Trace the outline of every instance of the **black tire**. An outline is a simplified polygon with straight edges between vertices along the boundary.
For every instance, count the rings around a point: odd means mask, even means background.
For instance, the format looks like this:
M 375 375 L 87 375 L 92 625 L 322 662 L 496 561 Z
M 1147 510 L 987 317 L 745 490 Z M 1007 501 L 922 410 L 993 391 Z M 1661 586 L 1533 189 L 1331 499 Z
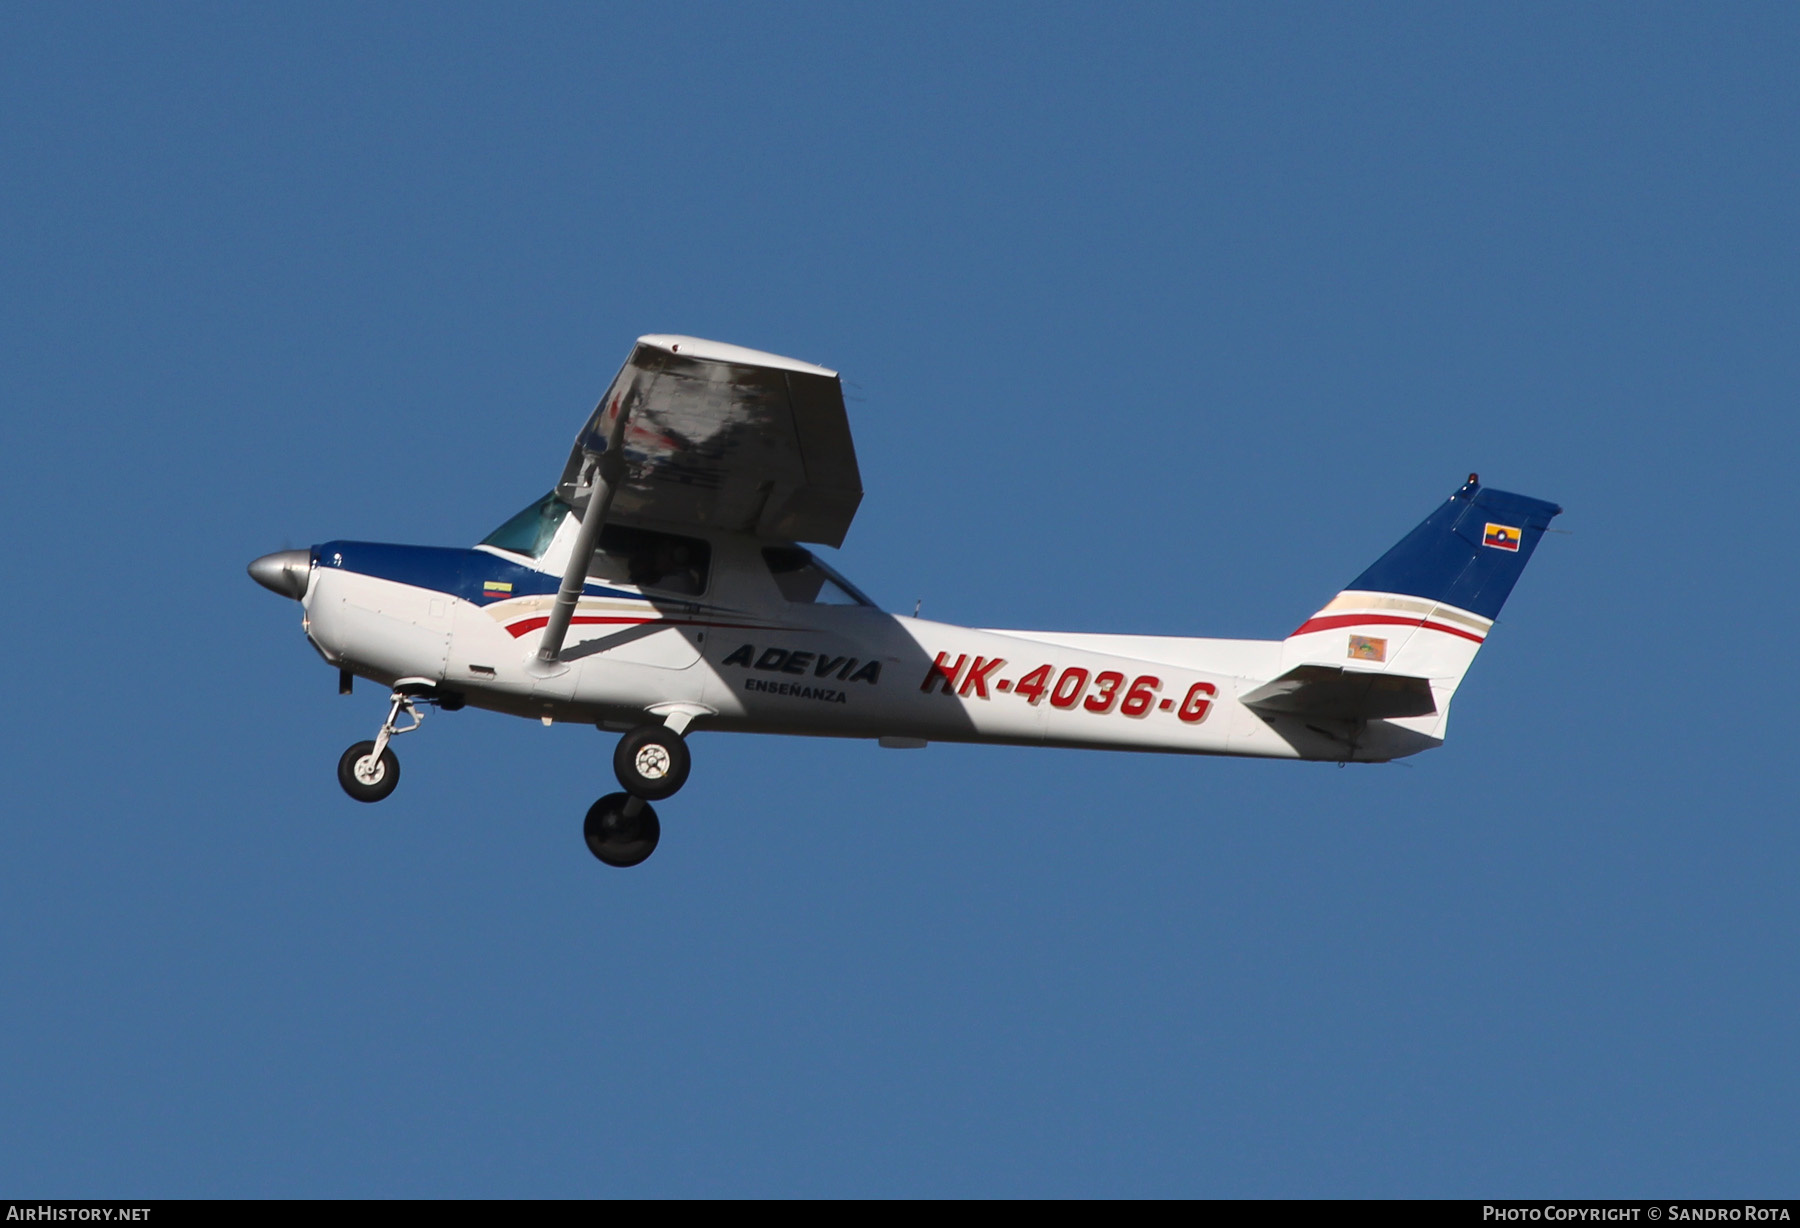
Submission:
M 392 794 L 398 783 L 400 771 L 398 761 L 391 747 L 384 748 L 377 769 L 377 775 L 373 783 L 366 783 L 357 777 L 355 769 L 359 762 L 368 758 L 374 750 L 374 741 L 363 741 L 350 746 L 340 758 L 337 771 L 339 784 L 352 799 L 366 803 L 378 802 Z
M 691 765 L 691 759 L 683 737 L 664 726 L 644 725 L 631 730 L 622 737 L 615 750 L 613 762 L 617 779 L 628 793 L 649 801 L 663 800 L 675 794 L 685 784 Z
M 587 813 L 584 825 L 584 837 L 590 852 L 598 859 L 609 866 L 624 868 L 639 865 L 653 853 L 660 839 L 660 823 L 653 808 L 648 803 L 624 793 L 612 793 L 597 800 Z M 638 813 L 629 817 L 625 814 L 627 803 L 636 801 Z

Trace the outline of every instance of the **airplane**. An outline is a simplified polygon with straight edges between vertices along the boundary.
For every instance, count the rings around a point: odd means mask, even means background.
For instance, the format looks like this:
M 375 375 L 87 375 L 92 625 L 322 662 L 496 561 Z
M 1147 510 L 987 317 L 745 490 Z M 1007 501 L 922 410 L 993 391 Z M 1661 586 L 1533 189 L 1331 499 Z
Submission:
M 302 630 L 349 695 L 358 675 L 390 690 L 377 736 L 348 747 L 337 765 L 340 787 L 359 803 L 386 799 L 400 780 L 392 739 L 420 728 L 427 708 L 473 708 L 621 733 L 612 761 L 621 789 L 594 802 L 582 827 L 589 852 L 610 867 L 637 866 L 656 849 L 662 828 L 653 804 L 673 796 L 690 776 L 690 733 L 727 731 L 876 739 L 882 747 L 915 748 L 939 741 L 1356 762 L 1385 762 L 1441 745 L 1452 697 L 1559 506 L 1482 486 L 1476 475 L 1285 639 L 1249 640 L 968 628 L 885 612 L 805 544 L 841 546 L 864 493 L 837 371 L 777 355 L 687 336 L 642 336 L 579 433 L 556 485 L 469 549 L 339 541 L 261 556 L 247 568 L 258 584 L 302 604 Z

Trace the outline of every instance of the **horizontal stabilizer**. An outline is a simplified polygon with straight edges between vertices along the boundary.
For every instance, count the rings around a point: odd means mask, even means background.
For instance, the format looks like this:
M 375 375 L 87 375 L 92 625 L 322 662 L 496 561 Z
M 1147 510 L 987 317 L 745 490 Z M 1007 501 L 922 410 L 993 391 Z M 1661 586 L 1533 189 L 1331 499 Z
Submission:
M 1433 715 L 1437 710 L 1428 680 L 1421 677 L 1351 670 L 1329 665 L 1303 664 L 1240 697 L 1243 704 L 1261 713 L 1303 716 L 1322 719 L 1355 720 L 1393 719 Z

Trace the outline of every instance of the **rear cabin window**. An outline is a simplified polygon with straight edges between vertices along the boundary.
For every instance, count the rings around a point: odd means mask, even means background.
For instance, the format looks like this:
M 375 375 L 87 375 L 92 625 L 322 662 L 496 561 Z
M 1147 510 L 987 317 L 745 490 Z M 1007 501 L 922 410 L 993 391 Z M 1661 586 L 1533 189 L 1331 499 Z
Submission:
M 764 548 L 762 554 L 783 596 L 791 603 L 873 607 L 874 603 L 847 581 L 804 548 L 793 546 Z

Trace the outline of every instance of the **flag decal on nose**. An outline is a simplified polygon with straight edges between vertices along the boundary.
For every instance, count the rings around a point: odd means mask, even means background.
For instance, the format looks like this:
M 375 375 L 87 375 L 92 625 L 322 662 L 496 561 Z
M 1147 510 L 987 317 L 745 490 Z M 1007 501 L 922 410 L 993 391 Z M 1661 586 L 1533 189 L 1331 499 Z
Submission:
M 1520 549 L 1521 530 L 1516 527 L 1492 523 L 1486 523 L 1483 545 L 1516 552 Z
M 483 583 L 483 597 L 488 598 L 507 598 L 511 596 L 513 585 L 509 582 L 502 582 L 488 581 Z

